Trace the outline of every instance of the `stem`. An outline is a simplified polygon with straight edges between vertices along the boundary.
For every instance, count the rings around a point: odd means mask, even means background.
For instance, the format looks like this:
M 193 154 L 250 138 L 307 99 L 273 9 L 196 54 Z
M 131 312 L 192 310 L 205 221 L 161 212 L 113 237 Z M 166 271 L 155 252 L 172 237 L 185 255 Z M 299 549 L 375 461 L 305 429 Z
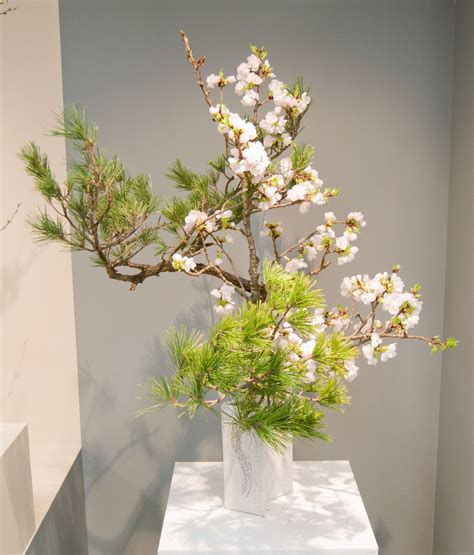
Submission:
M 203 81 L 201 72 L 200 68 L 205 62 L 205 58 L 201 57 L 196 60 L 193 55 L 192 51 L 189 44 L 189 40 L 184 31 L 181 31 L 181 36 L 185 46 L 186 55 L 189 62 L 193 67 L 197 82 L 203 94 L 205 100 L 210 108 L 213 104 L 212 100 L 210 97 L 209 92 Z
M 10 225 L 18 212 L 21 205 L 21 203 L 18 203 L 13 213 L 10 217 L 5 223 L 1 228 L 0 226 L 0 232 L 4 230 L 8 225 Z
M 243 203 L 243 231 L 247 241 L 249 256 L 249 269 L 248 267 L 251 287 L 250 293 L 252 302 L 256 302 L 260 297 L 259 293 L 260 289 L 259 282 L 259 276 L 258 272 L 259 260 L 256 250 L 255 243 L 251 228 L 252 198 L 248 193 L 249 189 L 249 178 L 245 177 L 242 183 Z

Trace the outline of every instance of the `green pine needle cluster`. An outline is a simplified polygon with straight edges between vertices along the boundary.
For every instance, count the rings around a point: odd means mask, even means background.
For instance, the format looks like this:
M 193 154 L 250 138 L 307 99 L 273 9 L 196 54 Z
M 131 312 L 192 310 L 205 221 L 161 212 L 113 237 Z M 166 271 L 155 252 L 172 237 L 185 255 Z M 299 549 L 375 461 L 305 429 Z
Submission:
M 59 242 L 71 249 L 89 251 L 94 263 L 106 267 L 110 277 L 134 282 L 131 276 L 118 275 L 120 268 L 131 268 L 133 272 L 144 269 L 135 258 L 145 247 L 152 246 L 156 255 L 162 257 L 174 251 L 184 236 L 183 225 L 185 217 L 193 209 L 211 213 L 223 209 L 232 209 L 234 223 L 238 224 L 242 218 L 242 208 L 237 185 L 229 178 L 224 190 L 218 186 L 219 179 L 225 176 L 227 160 L 223 154 L 209 163 L 209 172 L 200 174 L 187 169 L 179 159 L 164 174 L 173 182 L 178 194 L 163 203 L 152 191 L 150 177 L 144 174 L 130 175 L 117 156 L 108 156 L 98 147 L 98 128 L 96 124 L 89 124 L 85 111 L 71 104 L 57 119 L 57 126 L 50 132 L 54 136 L 63 137 L 70 141 L 76 156 L 68 163 L 67 178 L 60 184 L 51 170 L 48 158 L 33 141 L 25 145 L 19 155 L 24 162 L 27 173 L 33 177 L 34 185 L 45 201 L 47 208 L 31 216 L 29 222 L 37 240 L 42 243 Z M 188 245 L 190 253 L 202 245 L 197 241 Z M 141 272 L 135 282 L 140 283 L 151 274 Z M 172 271 L 169 263 L 159 267 L 160 271 Z
M 323 296 L 309 277 L 301 273 L 287 273 L 276 263 L 265 263 L 264 273 L 267 296 L 265 301 L 256 303 L 244 302 L 238 311 L 222 318 L 211 330 L 207 340 L 195 331 L 187 333 L 185 328 L 171 330 L 167 338 L 168 351 L 176 371 L 172 377 L 152 380 L 147 387 L 147 398 L 153 402 L 146 411 L 168 405 L 176 406 L 192 418 L 200 407 L 214 412 L 221 401 L 231 402 L 236 407 L 235 422 L 243 431 L 251 431 L 277 451 L 291 437 L 306 439 L 328 439 L 323 426 L 323 408 L 341 409 L 349 400 L 343 380 L 345 375 L 344 362 L 357 356 L 357 349 L 347 343 L 342 335 L 319 334 L 312 356 L 318 364 L 316 381 L 309 383 L 305 380 L 306 370 L 302 362 L 292 360 L 289 348 L 275 343 L 275 336 L 284 320 L 290 322 L 295 332 L 304 338 L 309 336 L 314 310 L 324 306 Z

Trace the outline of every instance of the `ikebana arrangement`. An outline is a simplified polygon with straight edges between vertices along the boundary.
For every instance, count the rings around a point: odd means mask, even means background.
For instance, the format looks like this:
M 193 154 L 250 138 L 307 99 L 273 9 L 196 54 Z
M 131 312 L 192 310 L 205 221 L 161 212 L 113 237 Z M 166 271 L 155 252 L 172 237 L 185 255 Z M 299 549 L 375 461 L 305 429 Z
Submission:
M 356 275 L 342 279 L 340 291 L 347 304 L 329 309 L 315 279 L 332 264 L 344 265 L 354 259 L 358 249 L 354 244 L 367 221 L 358 210 L 338 218 L 331 210 L 314 216 L 314 207 L 325 207 L 340 191 L 325 186 L 313 164 L 314 147 L 296 142 L 311 100 L 301 78 L 289 85 L 277 80 L 264 49 L 252 45 L 250 54 L 231 76 L 221 71 L 203 78 L 204 58 L 195 58 L 186 35 L 182 33 L 186 54 L 212 120 L 223 138 L 223 152 L 209 164 L 208 173 L 195 173 L 177 160 L 166 173 L 180 192 L 165 203 L 153 193 L 149 176 L 128 174 L 118 157 L 108 157 L 98 146 L 96 125 L 87 123 L 86 114 L 73 106 L 66 109 L 52 133 L 70 140 L 78 156 L 69 162 L 67 180 L 59 185 L 45 156 L 33 142 L 26 145 L 20 155 L 48 207 L 30 222 L 40 242 L 58 242 L 70 248 L 91 253 L 93 263 L 105 269 L 110 278 L 129 283 L 132 290 L 147 279 L 168 272 L 181 272 L 191 277 L 212 276 L 222 284 L 211 291 L 219 318 L 206 338 L 194 330 L 171 329 L 166 342 L 177 372 L 171 377 L 152 378 L 146 391 L 153 404 L 146 411 L 171 404 L 192 417 L 201 408 L 215 413 L 222 406 L 226 479 L 226 505 L 262 514 L 265 499 L 286 492 L 292 487 L 287 472 L 279 485 L 270 487 L 268 475 L 255 476 L 256 468 L 290 468 L 291 438 L 328 439 L 323 427 L 324 409 L 340 409 L 349 402 L 346 385 L 358 375 L 357 361 L 361 356 L 372 366 L 396 357 L 398 340 L 414 339 L 427 343 L 434 352 L 456 346 L 456 340 L 413 335 L 410 330 L 418 323 L 422 304 L 419 284 L 406 288 L 397 266 L 374 276 Z M 316 223 L 312 232 L 291 244 L 285 241 L 284 230 L 275 215 L 284 208 L 297 210 Z M 248 271 L 238 272 L 231 245 L 240 239 L 246 245 Z M 239 97 L 246 115 L 233 112 L 225 104 L 225 94 L 231 88 Z M 261 260 L 256 237 L 269 242 L 273 255 Z M 266 215 L 259 228 L 259 213 Z M 153 261 L 145 261 L 152 251 Z

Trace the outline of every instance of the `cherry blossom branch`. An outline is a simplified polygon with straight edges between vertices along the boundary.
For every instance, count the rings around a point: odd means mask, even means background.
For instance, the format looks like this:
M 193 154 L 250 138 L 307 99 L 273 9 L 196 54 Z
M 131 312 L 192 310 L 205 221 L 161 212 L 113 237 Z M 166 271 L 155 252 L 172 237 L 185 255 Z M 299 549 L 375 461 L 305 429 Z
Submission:
M 325 269 L 330 265 L 330 264 L 331 263 L 326 261 L 326 256 L 331 253 L 331 252 L 327 246 L 323 252 L 323 253 L 319 266 L 315 269 L 309 272 L 308 273 L 309 276 L 315 276 Z
M 240 285 L 240 287 L 244 294 L 240 294 L 245 298 L 247 298 L 246 292 L 244 287 L 239 276 L 235 265 L 232 258 L 225 249 L 223 245 L 223 241 L 222 241 L 218 239 L 212 233 L 210 234 L 214 241 L 216 245 L 218 245 L 224 255 L 227 259 L 230 265 L 232 270 L 238 281 Z
M 201 57 L 196 60 L 193 55 L 189 42 L 187 35 L 181 30 L 181 35 L 185 48 L 187 58 L 192 67 L 193 67 L 197 82 L 203 94 L 205 100 L 209 107 L 213 106 L 213 102 L 211 98 L 208 90 L 203 80 L 200 68 L 205 62 L 205 58 Z
M 438 345 L 442 342 L 436 337 L 429 338 L 424 336 L 405 333 L 398 334 L 381 332 L 379 335 L 381 338 L 388 337 L 386 338 L 403 339 L 410 339 L 422 341 L 427 343 L 431 346 Z M 370 341 L 373 332 L 369 333 L 359 334 L 349 336 L 348 339 L 352 341 L 359 341 L 358 345 L 359 344 L 365 343 Z
M 260 289 L 259 282 L 259 275 L 258 271 L 259 259 L 256 251 L 255 242 L 251 228 L 251 217 L 253 205 L 252 197 L 248 193 L 251 183 L 250 179 L 248 176 L 242 181 L 243 205 L 243 229 L 247 242 L 249 254 L 249 265 L 248 270 L 250 278 L 251 288 L 251 301 L 256 302 L 259 298 L 259 293 Z

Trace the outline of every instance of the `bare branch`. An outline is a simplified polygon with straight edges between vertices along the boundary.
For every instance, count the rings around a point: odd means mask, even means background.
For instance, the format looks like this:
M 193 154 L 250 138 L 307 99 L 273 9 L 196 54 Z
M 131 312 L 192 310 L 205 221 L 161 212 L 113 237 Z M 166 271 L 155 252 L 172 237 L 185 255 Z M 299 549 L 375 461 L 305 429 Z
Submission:
M 193 55 L 189 42 L 189 40 L 184 31 L 181 31 L 181 36 L 185 46 L 186 55 L 189 62 L 193 68 L 195 73 L 197 82 L 203 94 L 205 100 L 209 107 L 213 106 L 213 102 L 210 97 L 209 92 L 203 80 L 200 67 L 205 63 L 205 58 L 201 57 L 196 60 Z
M 18 212 L 20 207 L 21 207 L 21 203 L 18 203 L 13 213 L 10 217 L 5 223 L 4 225 L 0 227 L 0 232 L 5 230 L 12 222 Z
M 10 12 L 17 10 L 16 6 L 15 8 L 9 8 L 1 12 L 0 11 L 0 16 L 2 15 L 6 15 Z

